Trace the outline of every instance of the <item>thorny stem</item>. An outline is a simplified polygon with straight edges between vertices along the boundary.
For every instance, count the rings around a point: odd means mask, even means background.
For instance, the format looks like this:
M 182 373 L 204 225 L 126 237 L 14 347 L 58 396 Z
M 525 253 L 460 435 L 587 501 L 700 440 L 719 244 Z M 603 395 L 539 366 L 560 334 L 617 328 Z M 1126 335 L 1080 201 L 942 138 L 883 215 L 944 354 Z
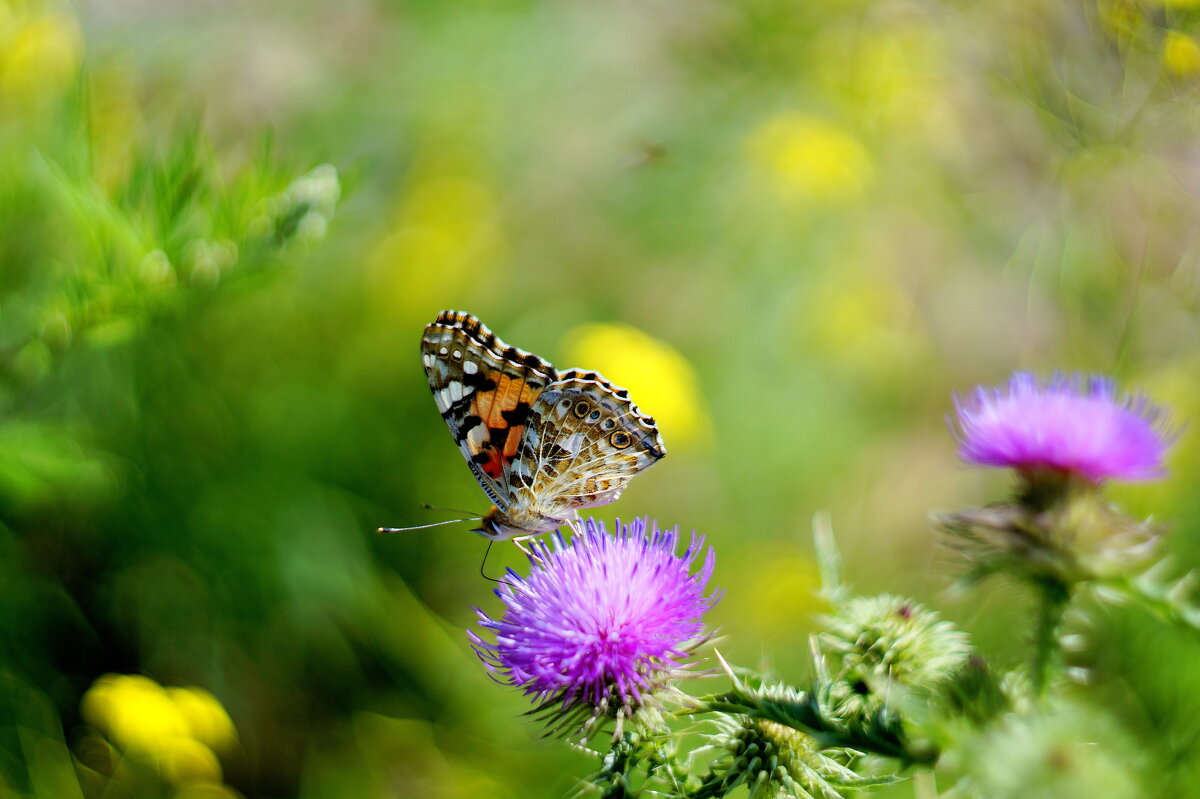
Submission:
M 625 799 L 628 795 L 628 774 L 635 765 L 637 740 L 632 734 L 626 733 L 620 741 L 615 742 L 605 761 L 604 766 L 597 776 L 597 784 L 601 786 L 600 799 Z
M 1053 578 L 1040 580 L 1036 583 L 1039 595 L 1035 631 L 1034 650 L 1031 672 L 1034 695 L 1039 697 L 1043 695 L 1050 678 L 1050 673 L 1058 658 L 1058 651 L 1060 647 L 1057 631 L 1070 597 L 1070 587 L 1064 583 Z

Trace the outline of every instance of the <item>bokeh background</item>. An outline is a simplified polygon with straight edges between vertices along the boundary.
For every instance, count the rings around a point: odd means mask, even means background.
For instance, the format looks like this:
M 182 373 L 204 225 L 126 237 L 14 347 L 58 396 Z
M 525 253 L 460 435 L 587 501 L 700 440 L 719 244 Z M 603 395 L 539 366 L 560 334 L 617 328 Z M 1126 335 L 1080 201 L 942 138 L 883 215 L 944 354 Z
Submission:
M 725 598 L 712 616 L 728 658 L 803 683 L 818 600 L 809 529 L 815 511 L 829 510 L 855 590 L 910 593 L 972 632 L 979 652 L 1003 666 L 1024 658 L 1029 597 L 1005 584 L 953 592 L 954 562 L 932 532 L 927 513 L 1002 498 L 1007 478 L 960 466 L 946 422 L 953 392 L 1004 381 L 1014 368 L 1105 371 L 1194 420 L 1200 407 L 1200 105 L 1200 4 L 1186 0 L 1017 0 L 993 4 L 929 0 L 612 0 L 408 0 L 212 2 L 0 0 L 0 795 L 43 797 L 557 797 L 596 764 L 587 754 L 540 739 L 517 692 L 490 682 L 466 643 L 474 607 L 499 606 L 479 571 L 484 542 L 461 525 L 384 537 L 373 529 L 446 519 L 419 503 L 487 510 L 429 398 L 417 351 L 421 329 L 444 307 L 473 311 L 507 341 L 567 366 L 598 368 L 659 419 L 670 454 L 599 517 L 644 515 L 708 535 Z M 1200 720 L 1178 709 L 1200 691 L 1200 644 L 1114 611 L 1102 617 L 1088 696 L 1148 747 L 1163 797 L 1200 792 Z M 1180 571 L 1200 561 L 1197 431 L 1182 433 L 1165 481 L 1113 489 L 1124 508 L 1168 522 Z M 492 574 L 521 560 L 507 548 L 488 563 Z

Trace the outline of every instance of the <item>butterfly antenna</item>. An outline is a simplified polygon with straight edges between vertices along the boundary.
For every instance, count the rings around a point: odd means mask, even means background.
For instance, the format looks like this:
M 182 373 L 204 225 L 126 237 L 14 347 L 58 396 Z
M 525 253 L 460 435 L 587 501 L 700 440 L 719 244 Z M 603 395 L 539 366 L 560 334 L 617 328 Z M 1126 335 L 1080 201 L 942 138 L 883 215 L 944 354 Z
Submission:
M 407 527 L 396 528 L 386 527 L 381 527 L 377 529 L 377 533 L 392 533 L 416 530 L 424 529 L 449 524 L 472 521 L 479 521 L 483 518 L 477 516 L 466 518 L 441 521 L 422 525 Z
M 444 511 L 470 515 L 474 514 L 472 511 L 459 509 L 455 509 L 439 506 L 435 506 L 431 504 L 422 502 L 419 507 L 427 510 Z

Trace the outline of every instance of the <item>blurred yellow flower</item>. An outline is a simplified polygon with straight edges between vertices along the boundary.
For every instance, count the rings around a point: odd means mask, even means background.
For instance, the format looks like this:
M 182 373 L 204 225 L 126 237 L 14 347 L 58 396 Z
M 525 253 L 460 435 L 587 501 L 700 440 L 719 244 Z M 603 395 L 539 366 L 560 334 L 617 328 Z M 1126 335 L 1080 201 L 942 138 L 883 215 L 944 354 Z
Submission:
M 1114 0 L 1110 2 L 1104 2 L 1100 4 L 1098 17 L 1102 27 L 1106 32 L 1120 43 L 1125 44 L 1131 41 L 1142 21 L 1140 10 L 1135 3 L 1124 0 Z
M 949 100 L 953 95 L 952 79 L 954 58 L 946 31 L 936 23 L 915 17 L 909 20 L 879 27 L 854 25 L 833 27 L 818 38 L 812 52 L 817 75 L 846 113 L 861 127 L 887 136 L 890 148 L 906 137 L 924 152 L 934 141 L 939 152 L 956 152 L 962 149 L 961 109 Z M 851 62 L 854 69 L 845 68 Z
M 873 174 L 872 159 L 865 147 L 844 128 L 832 122 L 796 112 L 785 112 L 771 116 L 750 133 L 745 144 L 751 161 L 778 197 L 786 201 L 845 201 L 857 199 L 865 193 Z
M 223 775 L 220 764 L 211 749 L 198 741 L 190 738 L 175 738 L 166 743 L 160 755 L 162 774 L 171 784 L 184 785 L 192 783 L 220 783 Z
M 28 19 L 0 43 L 0 81 L 1 109 L 6 101 L 26 107 L 35 105 L 46 99 L 58 96 L 76 76 L 82 58 L 83 40 L 76 20 L 70 15 L 54 13 Z
M 172 740 L 189 734 L 186 722 L 162 687 L 148 678 L 137 675 L 106 675 L 98 680 L 84 696 L 82 709 L 85 721 L 105 732 L 122 748 L 157 755 Z
M 675 349 L 628 325 L 616 324 L 585 324 L 572 329 L 564 336 L 565 364 L 576 364 L 601 373 L 608 379 L 627 389 L 639 408 L 656 419 L 667 447 L 707 441 L 710 431 L 710 422 L 702 403 L 694 371 L 690 363 Z
M 1191 76 L 1200 73 L 1200 46 L 1194 38 L 1185 34 L 1170 30 L 1165 36 L 1162 49 L 1162 61 L 1165 68 L 1169 73 L 1181 77 Z
M 236 732 L 232 721 L 223 707 L 211 693 L 197 687 L 177 688 L 172 687 L 165 690 L 183 719 L 191 737 L 216 751 L 227 749 L 236 739 Z
M 480 174 L 482 168 L 469 156 L 456 157 L 452 148 L 448 153 L 433 153 L 415 167 L 413 177 L 398 203 L 393 230 L 379 242 L 370 256 L 373 276 L 383 284 L 377 298 L 388 306 L 389 318 L 397 307 L 405 311 L 426 311 L 431 307 L 447 305 L 477 278 L 485 273 L 496 279 L 495 269 L 507 252 L 507 241 L 500 226 L 499 203 L 494 192 Z
M 215 757 L 209 749 L 223 749 L 235 740 L 235 729 L 224 709 L 210 693 L 197 688 L 165 688 L 145 676 L 108 674 L 98 679 L 83 697 L 82 711 L 85 721 L 100 730 L 125 751 L 162 758 L 165 770 L 174 768 L 183 773 L 208 756 L 215 762 Z M 198 746 L 206 750 L 208 755 L 196 755 Z

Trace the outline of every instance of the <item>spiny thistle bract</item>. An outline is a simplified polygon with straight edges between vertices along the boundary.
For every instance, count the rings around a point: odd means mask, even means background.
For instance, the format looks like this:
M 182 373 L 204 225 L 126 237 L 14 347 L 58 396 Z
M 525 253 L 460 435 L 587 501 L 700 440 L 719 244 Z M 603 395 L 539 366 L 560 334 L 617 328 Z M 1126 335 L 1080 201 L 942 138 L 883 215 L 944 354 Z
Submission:
M 474 648 L 492 673 L 503 681 L 520 688 L 540 704 L 535 713 L 547 713 L 551 731 L 573 732 L 577 720 L 585 736 L 595 731 L 603 718 L 616 717 L 618 734 L 624 720 L 643 710 L 639 718 L 652 723 L 660 694 L 668 689 L 670 680 L 686 675 L 694 650 L 708 639 L 702 617 L 718 597 L 704 592 L 716 559 L 709 547 L 698 571 L 691 570 L 704 548 L 704 538 L 694 535 L 685 551 L 677 555 L 678 529 L 662 530 L 640 518 L 609 533 L 602 522 L 590 519 L 571 525 L 574 535 L 569 544 L 560 533 L 531 545 L 531 573 L 523 578 L 510 570 L 505 583 L 496 592 L 506 607 L 501 619 L 494 619 L 477 609 L 480 625 L 496 633 L 493 644 L 468 631 Z
M 722 796 L 744 784 L 749 790 L 749 796 L 764 799 L 779 797 L 796 797 L 800 799 L 834 799 L 841 796 L 837 787 L 863 787 L 866 783 L 846 764 L 855 754 L 846 750 L 821 750 L 813 737 L 781 723 L 744 715 L 720 713 L 710 720 L 714 728 L 706 737 L 706 743 L 694 752 L 698 757 L 713 751 L 717 753 L 701 786 L 689 795 L 693 797 Z
M 971 649 L 967 636 L 937 614 L 908 599 L 887 594 L 874 597 L 854 598 L 844 602 L 835 614 L 826 618 L 826 631 L 817 637 L 821 651 L 825 656 L 832 680 L 830 696 L 835 714 L 845 717 L 863 715 L 877 709 L 888 700 L 888 691 L 897 688 L 907 693 L 930 694 L 959 671 L 967 662 Z

